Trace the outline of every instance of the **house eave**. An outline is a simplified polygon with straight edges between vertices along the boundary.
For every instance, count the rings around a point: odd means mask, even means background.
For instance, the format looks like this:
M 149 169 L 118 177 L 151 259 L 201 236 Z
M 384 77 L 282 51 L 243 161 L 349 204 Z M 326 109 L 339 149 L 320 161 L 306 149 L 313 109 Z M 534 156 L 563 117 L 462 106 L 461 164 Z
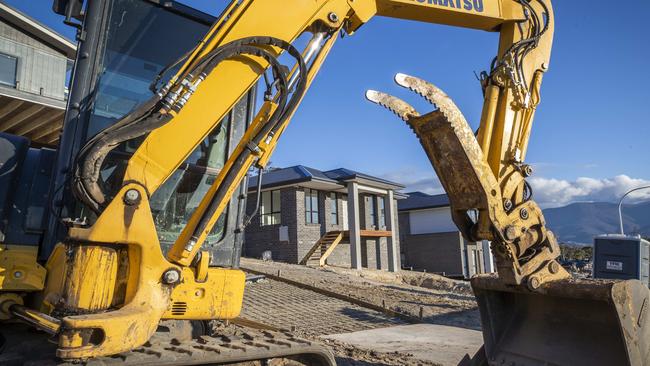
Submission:
M 398 208 L 398 212 L 402 212 L 421 211 L 433 209 L 444 208 L 450 208 L 450 205 L 446 204 L 444 205 L 434 205 L 418 207 L 402 208 L 403 209 Z
M 0 1 L 0 19 L 38 39 L 59 52 L 69 59 L 74 60 L 76 56 L 76 44 L 66 38 L 58 33 L 10 6 Z
M 370 179 L 358 177 L 343 180 L 344 182 L 349 183 L 353 182 L 371 187 L 384 189 L 395 190 L 400 190 L 405 188 L 405 186 L 400 185 L 396 183 L 392 183 L 385 181 L 381 181 Z

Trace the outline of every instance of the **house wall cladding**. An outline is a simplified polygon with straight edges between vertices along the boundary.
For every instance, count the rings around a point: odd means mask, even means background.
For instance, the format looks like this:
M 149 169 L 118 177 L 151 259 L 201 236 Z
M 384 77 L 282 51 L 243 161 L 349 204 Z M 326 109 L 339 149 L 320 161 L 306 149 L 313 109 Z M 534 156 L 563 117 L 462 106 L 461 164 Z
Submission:
M 18 58 L 16 81 L 18 85 L 15 89 L 60 100 L 64 100 L 65 93 L 67 58 L 37 40 L 5 23 L 0 22 L 0 53 Z

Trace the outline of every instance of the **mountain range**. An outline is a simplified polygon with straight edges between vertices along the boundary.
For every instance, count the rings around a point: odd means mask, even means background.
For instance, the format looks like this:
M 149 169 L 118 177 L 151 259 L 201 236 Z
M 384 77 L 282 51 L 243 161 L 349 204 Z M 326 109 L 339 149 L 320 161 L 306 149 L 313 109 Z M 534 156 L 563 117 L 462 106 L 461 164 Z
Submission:
M 605 234 L 620 233 L 618 210 L 618 205 L 614 203 L 600 202 L 582 202 L 580 203 L 573 203 L 563 207 L 547 209 L 543 210 L 546 219 L 547 225 L 556 236 L 559 243 L 592 244 L 594 236 Z M 622 210 L 623 214 L 624 228 L 626 234 L 639 234 L 645 237 L 650 237 L 650 201 L 640 203 L 623 205 Z

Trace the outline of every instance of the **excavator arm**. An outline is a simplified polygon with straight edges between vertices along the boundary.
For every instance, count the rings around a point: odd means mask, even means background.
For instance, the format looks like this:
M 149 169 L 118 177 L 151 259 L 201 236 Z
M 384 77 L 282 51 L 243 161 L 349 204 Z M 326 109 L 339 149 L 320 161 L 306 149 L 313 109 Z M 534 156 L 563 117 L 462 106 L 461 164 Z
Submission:
M 229 319 L 238 316 L 242 303 L 244 276 L 240 270 L 211 267 L 202 246 L 235 190 L 251 167 L 264 168 L 296 109 L 340 34 L 352 34 L 377 15 L 500 33 L 499 50 L 481 79 L 485 99 L 480 125 L 476 134 L 449 97 L 433 85 L 412 76 L 397 74 L 396 83 L 414 91 L 436 106 L 436 110 L 422 115 L 405 102 L 384 93 L 368 91 L 367 98 L 393 111 L 414 130 L 450 198 L 454 222 L 468 240 L 490 240 L 497 259 L 498 277 L 473 281 L 477 294 L 487 291 L 499 304 L 522 302 L 491 295 L 491 290 L 537 296 L 558 287 L 545 286 L 570 277 L 556 261 L 559 249 L 525 180 L 533 171 L 524 162 L 535 110 L 540 100 L 540 84 L 548 67 L 554 27 L 550 0 L 233 0 L 198 45 L 159 75 L 152 85 L 153 97 L 88 141 L 78 155 L 73 180 L 74 195 L 98 216 L 93 225 L 71 227 L 68 239 L 56 247 L 45 266 L 48 276 L 43 285 L 12 283 L 11 292 L 0 292 L 0 316 L 20 316 L 58 336 L 58 357 L 77 359 L 120 353 L 138 347 L 150 339 L 160 319 Z M 169 251 L 162 252 L 148 200 L 217 126 L 230 109 L 263 77 L 265 92 L 262 106 Z M 105 192 L 100 168 L 110 151 L 121 144 L 139 138 L 143 140 L 128 162 L 119 192 Z M 497 344 L 503 333 L 484 316 L 487 355 L 495 358 L 501 349 Z M 25 311 L 19 291 L 40 291 L 39 311 L 60 316 L 60 320 Z M 608 289 L 591 296 L 608 302 Z M 533 347 L 529 360 L 546 359 Z M 638 294 L 621 286 L 617 292 Z M 482 314 L 487 302 L 479 298 Z
M 180 70 L 152 99 L 119 123 L 120 127 L 104 132 L 87 144 L 77 175 L 77 196 L 99 213 L 107 201 L 99 185 L 99 168 L 110 147 L 137 135 L 149 134 L 129 162 L 124 181 L 140 184 L 148 192 L 155 192 L 254 83 L 268 66 L 272 69 L 280 88 L 258 115 L 245 138 L 230 159 L 176 242 L 169 255 L 170 261 L 187 266 L 192 262 L 216 220 L 222 213 L 232 193 L 251 166 L 263 167 L 296 107 L 341 31 L 352 33 L 376 15 L 403 18 L 501 32 L 499 54 L 494 60 L 490 72 L 484 75 L 483 83 L 486 99 L 478 140 L 471 133 L 442 136 L 423 144 L 450 198 L 455 221 L 467 238 L 473 240 L 493 240 L 499 260 L 499 269 L 504 281 L 517 285 L 530 277 L 533 286 L 550 275 L 544 271 L 536 277 L 529 276 L 558 256 L 557 246 L 550 233 L 545 230 L 540 210 L 530 199 L 530 190 L 524 179 L 532 169 L 523 163 L 542 76 L 548 66 L 553 30 L 553 14 L 544 1 L 506 1 L 500 2 L 468 1 L 361 1 L 357 0 L 286 4 L 293 11 L 279 13 L 274 2 L 249 2 L 233 3 L 196 49 L 188 56 Z M 284 51 L 296 59 L 296 67 L 285 75 L 275 60 Z M 427 84 L 404 77 L 404 85 L 427 97 L 432 95 Z M 304 56 L 290 44 L 305 33 L 313 34 Z M 472 159 L 462 162 L 442 158 L 448 149 L 460 156 L 475 153 Z M 467 215 L 472 209 L 479 214 L 474 223 Z M 455 148 L 447 144 L 443 149 L 440 140 L 458 142 Z M 455 168 L 464 163 L 465 171 Z
M 422 116 L 405 102 L 387 94 L 369 90 L 367 98 L 393 111 L 412 128 L 418 137 L 449 197 L 453 220 L 468 241 L 491 240 L 501 281 L 510 285 L 526 284 L 533 291 L 549 280 L 566 278 L 570 275 L 553 259 L 559 257 L 559 248 L 552 233 L 546 229 L 542 211 L 532 199 L 532 190 L 525 179 L 532 174 L 532 167 L 524 163 L 535 110 L 540 101 L 540 89 L 542 78 L 548 67 L 554 27 L 552 9 L 543 1 L 522 1 L 516 10 L 523 10 L 524 19 L 502 23 L 498 25 L 501 36 L 498 55 L 494 58 L 489 72 L 482 73 L 481 80 L 485 100 L 479 128 L 476 135 L 454 103 L 445 93 L 430 83 L 408 75 L 398 74 L 395 80 L 399 85 L 415 92 L 437 107 L 435 111 Z M 513 9 L 500 8 L 500 14 L 519 14 Z
M 156 277 L 187 278 L 192 276 L 188 271 L 200 263 L 201 247 L 238 186 L 251 167 L 264 168 L 281 135 L 340 33 L 354 33 L 374 16 L 394 17 L 499 32 L 501 36 L 498 53 L 482 80 L 486 101 L 477 139 L 451 101 L 432 85 L 411 77 L 398 76 L 398 82 L 422 95 L 441 109 L 427 116 L 401 115 L 416 132 L 450 198 L 454 221 L 469 240 L 492 240 L 500 277 L 505 284 L 518 285 L 525 281 L 533 290 L 549 280 L 569 276 L 554 260 L 559 254 L 558 246 L 545 227 L 541 211 L 531 199 L 530 190 L 524 179 L 531 171 L 523 162 L 542 77 L 548 66 L 553 32 L 553 13 L 545 1 L 428 0 L 424 1 L 394 0 L 342 0 L 312 1 L 292 0 L 283 2 L 246 0 L 231 3 L 197 47 L 178 63 L 178 71 L 172 76 L 162 74 L 153 86 L 154 96 L 120 121 L 101 132 L 86 144 L 79 155 L 74 184 L 75 195 L 100 217 L 91 228 L 71 229 L 70 240 L 126 243 L 130 240 L 144 253 L 150 253 L 157 246 L 146 199 L 160 187 L 244 94 L 263 76 L 266 81 L 265 101 L 239 144 L 229 158 L 167 255 L 170 268 Z M 141 145 L 128 162 L 122 190 L 111 201 L 102 189 L 99 172 L 104 159 L 112 148 L 124 142 L 145 135 Z M 109 319 L 105 315 L 92 314 L 93 320 L 70 318 L 70 329 L 86 329 L 97 319 Z M 148 231 L 149 242 L 142 244 L 132 230 Z M 306 48 L 300 51 L 292 45 L 303 36 L 308 39 Z M 384 98 L 374 100 L 392 109 L 398 109 Z M 144 223 L 130 226 L 127 221 L 141 216 Z M 99 263 L 78 261 L 81 267 L 96 267 Z M 144 290 L 141 285 L 134 285 L 134 297 Z M 117 237 L 116 222 L 126 229 Z M 284 57 L 293 60 L 288 67 L 279 60 Z M 197 268 L 194 278 L 204 277 Z M 149 336 L 150 328 L 137 343 Z M 67 357 L 84 355 L 72 352 Z M 162 305 L 155 316 L 160 316 Z

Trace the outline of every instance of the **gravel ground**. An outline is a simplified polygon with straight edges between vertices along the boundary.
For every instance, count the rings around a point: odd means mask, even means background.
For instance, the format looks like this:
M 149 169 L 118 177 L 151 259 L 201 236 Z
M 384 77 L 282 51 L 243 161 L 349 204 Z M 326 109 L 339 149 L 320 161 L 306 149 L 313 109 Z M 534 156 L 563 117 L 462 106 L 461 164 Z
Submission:
M 266 279 L 258 282 L 247 284 L 241 317 L 272 326 L 276 328 L 290 330 L 305 335 L 316 336 L 351 332 L 407 324 L 400 320 L 387 316 L 382 313 L 312 291 L 300 288 L 278 281 Z
M 461 327 L 471 329 L 480 330 L 480 315 L 468 282 L 452 280 L 437 275 L 405 271 L 401 271 L 395 274 L 383 271 L 369 270 L 358 271 L 335 267 L 315 268 L 276 262 L 269 262 L 246 258 L 242 258 L 240 267 L 272 275 L 279 275 L 290 280 L 324 289 L 394 310 L 418 318 L 421 312 L 423 322 Z

